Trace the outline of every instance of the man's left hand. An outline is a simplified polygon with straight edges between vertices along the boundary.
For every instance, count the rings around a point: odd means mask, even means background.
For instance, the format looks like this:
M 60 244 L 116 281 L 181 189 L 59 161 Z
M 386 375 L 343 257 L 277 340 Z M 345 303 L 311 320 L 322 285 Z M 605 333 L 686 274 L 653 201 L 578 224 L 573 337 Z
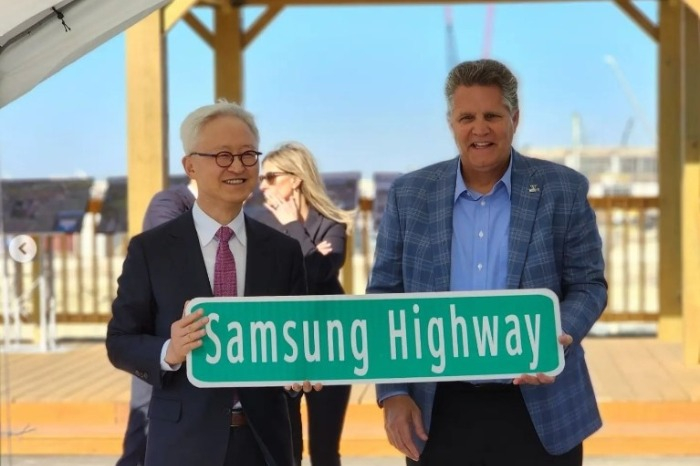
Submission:
M 534 375 L 528 374 L 523 374 L 522 376 L 518 377 L 513 380 L 513 384 L 518 385 L 536 385 L 549 384 L 553 383 L 556 379 L 556 377 L 546 375 L 542 373 L 538 373 Z M 573 338 L 567 334 L 562 334 L 558 339 L 559 343 L 566 348 L 573 342 Z

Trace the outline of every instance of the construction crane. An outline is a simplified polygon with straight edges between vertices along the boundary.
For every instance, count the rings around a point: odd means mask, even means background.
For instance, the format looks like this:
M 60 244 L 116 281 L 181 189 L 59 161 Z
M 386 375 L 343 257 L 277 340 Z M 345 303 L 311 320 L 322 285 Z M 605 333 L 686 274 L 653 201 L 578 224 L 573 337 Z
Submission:
M 627 98 L 633 110 L 635 119 L 639 120 L 642 125 L 644 130 L 650 138 L 652 143 L 656 143 L 656 133 L 646 116 L 645 112 L 642 109 L 630 85 L 618 64 L 618 63 L 614 56 L 610 55 L 604 55 L 604 62 L 610 66 L 616 78 Z M 625 128 L 626 135 L 623 135 L 623 142 L 626 143 L 629 138 L 629 132 L 631 132 L 633 121 L 632 123 L 628 122 Z
M 454 31 L 453 15 L 451 6 L 445 6 L 444 11 L 446 34 L 446 52 L 448 70 L 452 68 L 459 63 L 459 59 Z M 489 58 L 491 54 L 493 29 L 495 10 L 494 4 L 487 4 L 486 15 L 484 27 L 484 32 L 481 58 Z
M 447 69 L 450 70 L 458 64 L 458 55 L 453 26 L 452 6 L 444 6 L 444 12 L 446 31 Z
M 484 28 L 484 34 L 482 48 L 482 58 L 490 58 L 491 52 L 493 30 L 493 26 L 495 11 L 495 5 L 491 3 L 487 5 L 485 25 Z

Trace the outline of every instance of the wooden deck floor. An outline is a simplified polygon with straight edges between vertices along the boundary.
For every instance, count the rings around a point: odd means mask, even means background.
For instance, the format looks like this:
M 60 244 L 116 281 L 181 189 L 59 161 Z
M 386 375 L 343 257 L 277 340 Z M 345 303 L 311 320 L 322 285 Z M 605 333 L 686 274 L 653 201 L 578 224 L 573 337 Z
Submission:
M 58 351 L 49 353 L 12 352 L 0 354 L 0 425 L 2 429 L 2 452 L 9 446 L 17 454 L 65 453 L 69 454 L 92 453 L 113 454 L 118 453 L 128 410 L 130 376 L 113 368 L 108 362 L 103 343 L 83 344 L 64 344 Z M 590 338 L 585 343 L 587 358 L 606 427 L 587 441 L 586 452 L 594 454 L 700 454 L 700 367 L 686 368 L 682 363 L 682 348 L 680 344 L 661 342 L 652 338 Z M 382 412 L 375 406 L 373 385 L 354 385 L 343 440 L 343 452 L 347 455 L 393 455 L 393 451 L 384 438 Z

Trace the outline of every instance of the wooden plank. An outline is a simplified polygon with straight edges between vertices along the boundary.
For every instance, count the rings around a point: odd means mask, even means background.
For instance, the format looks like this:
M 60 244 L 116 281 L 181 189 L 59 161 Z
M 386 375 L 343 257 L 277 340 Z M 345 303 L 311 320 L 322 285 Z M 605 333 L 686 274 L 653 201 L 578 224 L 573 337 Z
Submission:
M 700 391 L 700 368 L 684 367 L 682 360 L 682 344 L 665 342 L 650 338 L 589 338 L 584 341 L 586 357 L 596 391 L 600 401 L 687 401 L 693 399 L 693 393 Z M 41 354 L 6 354 L 2 356 L 9 362 L 9 382 L 10 394 L 14 402 L 49 401 L 114 401 L 116 396 L 120 403 L 128 398 L 130 375 L 114 368 L 107 359 L 104 344 L 98 343 L 67 348 L 65 352 Z M 351 403 L 375 405 L 374 385 L 369 384 L 355 384 L 351 394 Z M 4 377 L 0 382 L 5 397 L 7 382 Z
M 645 13 L 632 3 L 632 0 L 614 0 L 617 5 L 651 38 L 658 43 L 659 35 L 658 27 L 647 17 Z
M 629 397 L 619 396 L 613 399 L 618 400 L 661 400 L 661 394 L 660 383 L 666 383 L 666 381 L 655 375 L 660 373 L 661 368 L 656 360 L 650 357 L 646 349 L 640 342 L 640 339 L 631 338 L 628 340 L 622 339 L 616 340 L 614 349 L 610 352 L 610 356 L 615 360 L 621 372 L 622 376 L 628 383 L 632 390 L 632 392 Z M 654 374 L 653 378 L 649 374 Z
M 174 0 L 163 8 L 163 25 L 164 31 L 168 31 L 194 7 L 198 2 L 198 0 Z
M 658 372 L 655 372 L 655 380 L 654 384 L 658 386 L 662 401 L 690 400 L 690 392 L 683 387 L 683 380 L 682 367 L 680 367 L 680 355 L 674 354 L 664 350 L 669 347 L 667 342 L 656 342 L 661 344 L 652 344 L 651 340 L 645 340 L 640 342 L 645 349 L 647 354 L 656 361 Z M 673 363 L 675 359 L 679 364 L 674 366 Z
M 622 375 L 622 372 L 616 360 L 609 355 L 614 352 L 611 343 L 607 340 L 601 340 L 588 338 L 584 340 L 584 347 L 586 350 L 586 360 L 592 377 L 597 398 L 601 401 L 606 401 L 628 397 L 634 391 L 629 383 Z

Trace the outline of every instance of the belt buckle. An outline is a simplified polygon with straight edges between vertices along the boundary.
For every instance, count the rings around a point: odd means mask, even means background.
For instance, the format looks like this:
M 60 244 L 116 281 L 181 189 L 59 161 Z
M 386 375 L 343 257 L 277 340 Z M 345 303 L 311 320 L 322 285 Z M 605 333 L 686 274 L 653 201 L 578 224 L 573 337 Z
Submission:
M 243 410 L 235 409 L 231 409 L 231 418 L 230 427 L 234 428 L 248 425 L 247 418 Z

